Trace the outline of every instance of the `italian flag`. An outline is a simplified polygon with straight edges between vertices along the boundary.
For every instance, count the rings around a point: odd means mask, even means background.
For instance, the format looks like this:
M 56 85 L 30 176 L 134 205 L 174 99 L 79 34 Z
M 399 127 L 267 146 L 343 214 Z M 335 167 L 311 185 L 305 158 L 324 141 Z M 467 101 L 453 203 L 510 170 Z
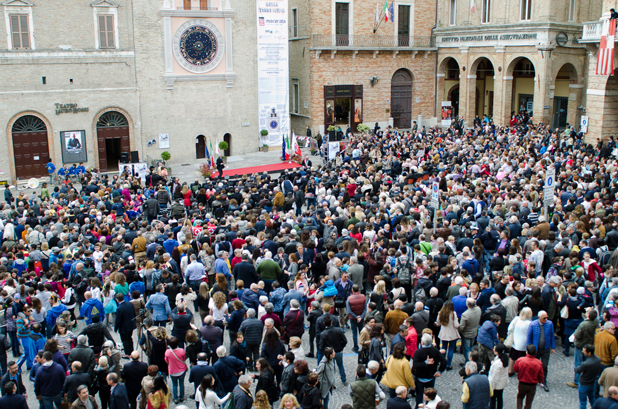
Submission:
M 389 16 L 388 9 L 388 5 L 387 0 L 385 0 L 385 2 L 382 10 L 384 14 L 384 21 L 386 22 L 390 21 L 389 20 L 388 14 Z
M 475 1 L 473 0 L 471 0 L 470 9 L 471 13 L 475 13 Z

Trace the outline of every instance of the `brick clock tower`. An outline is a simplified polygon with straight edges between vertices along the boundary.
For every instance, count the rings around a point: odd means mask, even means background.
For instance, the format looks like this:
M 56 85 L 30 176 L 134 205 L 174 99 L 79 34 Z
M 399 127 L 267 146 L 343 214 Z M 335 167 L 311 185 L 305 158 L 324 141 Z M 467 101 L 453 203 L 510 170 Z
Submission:
M 233 87 L 236 74 L 233 69 L 232 34 L 232 23 L 235 13 L 230 4 L 230 0 L 165 0 L 161 12 L 163 19 L 165 42 L 165 69 L 164 78 L 169 90 L 173 89 L 176 82 L 181 81 L 225 81 L 227 87 Z

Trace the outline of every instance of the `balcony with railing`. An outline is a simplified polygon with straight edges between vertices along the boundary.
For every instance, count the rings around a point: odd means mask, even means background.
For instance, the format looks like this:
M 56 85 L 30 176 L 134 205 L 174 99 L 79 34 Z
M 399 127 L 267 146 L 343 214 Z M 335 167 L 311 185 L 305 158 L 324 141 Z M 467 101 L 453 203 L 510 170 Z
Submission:
M 315 50 L 370 50 L 374 51 L 387 50 L 391 51 L 412 50 L 425 50 L 429 51 L 435 49 L 435 36 L 382 35 L 364 34 L 345 35 L 335 34 L 314 34 L 312 37 L 312 48 Z
M 604 13 L 598 21 L 586 22 L 583 23 L 583 33 L 582 38 L 577 42 L 582 43 L 599 43 L 601 39 L 602 34 L 604 25 L 609 24 L 610 13 Z M 618 41 L 618 37 L 615 37 L 615 41 Z
M 184 10 L 203 11 L 216 11 L 220 9 L 217 7 L 198 5 L 186 5 L 184 6 L 179 6 L 178 5 L 177 10 Z

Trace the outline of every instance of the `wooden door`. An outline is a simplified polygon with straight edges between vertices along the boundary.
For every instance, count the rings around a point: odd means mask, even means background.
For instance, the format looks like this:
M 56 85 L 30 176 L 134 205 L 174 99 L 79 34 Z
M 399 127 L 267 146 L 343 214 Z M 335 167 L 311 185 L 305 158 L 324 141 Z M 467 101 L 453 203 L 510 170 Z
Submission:
M 411 128 L 412 108 L 412 77 L 410 72 L 404 68 L 395 72 L 392 79 L 391 86 L 391 114 L 394 126 L 401 129 L 406 129 Z
M 493 113 L 494 97 L 494 91 L 489 91 L 488 100 L 488 115 L 489 117 L 493 117 Z
M 203 159 L 207 156 L 205 155 L 206 145 L 205 136 L 203 135 L 199 135 L 196 139 L 196 159 Z
M 191 10 L 191 0 L 184 0 L 183 5 L 185 10 Z
M 97 137 L 99 157 L 99 168 L 101 172 L 105 172 L 108 168 L 106 150 L 106 145 L 105 140 L 109 138 L 121 138 L 121 151 L 130 154 L 129 127 L 127 126 L 119 126 L 117 127 L 111 127 L 97 128 Z
M 231 156 L 231 134 L 227 133 L 226 133 L 223 138 L 224 141 L 228 144 L 228 148 L 224 151 L 224 155 L 227 156 Z
M 46 165 L 49 159 L 49 155 L 47 135 L 47 131 L 39 131 L 35 132 L 12 132 L 16 174 L 18 179 L 28 179 L 34 177 L 39 177 L 47 175 Z

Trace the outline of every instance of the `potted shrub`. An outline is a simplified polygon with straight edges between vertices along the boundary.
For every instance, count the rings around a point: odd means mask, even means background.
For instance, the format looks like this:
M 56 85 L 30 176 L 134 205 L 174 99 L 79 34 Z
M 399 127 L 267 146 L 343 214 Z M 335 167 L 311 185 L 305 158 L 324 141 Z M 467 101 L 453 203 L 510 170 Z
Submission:
M 163 161 L 163 164 L 166 168 L 168 172 L 168 177 L 171 176 L 172 172 L 172 171 L 171 167 L 166 166 L 166 162 L 170 160 L 171 158 L 171 154 L 167 151 L 165 151 L 161 153 L 161 157 Z
M 204 177 L 205 180 L 211 179 L 212 171 L 208 164 L 204 163 L 202 163 L 199 167 L 199 171 L 202 177 Z
M 267 152 L 269 151 L 269 147 L 268 145 L 264 143 L 259 149 L 261 152 Z
M 335 141 L 336 139 L 336 128 L 334 125 L 330 125 L 327 129 L 327 130 L 329 134 L 329 141 Z
M 268 146 L 265 142 L 264 144 L 264 138 L 269 134 L 268 130 L 264 129 L 263 128 L 260 132 L 260 140 L 262 143 L 261 147 L 258 149 L 263 152 L 267 152 L 268 150 Z
M 227 163 L 227 157 L 225 156 L 225 152 L 229 147 L 228 143 L 224 141 L 220 141 L 222 142 L 219 142 L 218 146 L 222 154 L 224 155 L 220 157 L 222 158 L 224 163 Z
M 370 127 L 367 125 L 362 123 L 358 125 L 357 130 L 362 133 L 369 134 L 370 130 Z

